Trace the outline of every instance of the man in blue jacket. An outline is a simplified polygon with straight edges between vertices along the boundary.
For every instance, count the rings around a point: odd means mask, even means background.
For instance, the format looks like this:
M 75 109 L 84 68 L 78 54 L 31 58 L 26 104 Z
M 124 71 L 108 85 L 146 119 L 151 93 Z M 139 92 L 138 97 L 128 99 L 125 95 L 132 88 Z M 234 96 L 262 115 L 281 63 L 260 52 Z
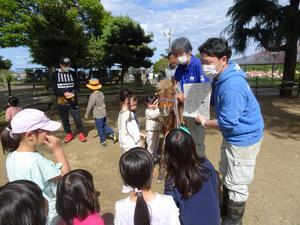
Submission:
M 200 59 L 192 55 L 192 47 L 188 39 L 183 37 L 175 39 L 172 43 L 171 47 L 171 51 L 178 59 L 178 63 L 179 63 L 177 67 L 174 75 L 174 79 L 180 87 L 180 93 L 176 95 L 179 102 L 179 105 L 184 103 L 186 96 L 184 92 L 184 84 L 210 82 L 210 78 L 209 80 L 202 71 L 202 67 L 201 64 Z M 205 140 L 205 129 L 201 125 L 197 124 L 194 117 L 185 117 L 184 121 L 192 136 L 196 145 L 197 156 L 204 157 L 206 156 L 205 151 L 204 138 Z
M 264 125 L 260 107 L 253 93 L 246 80 L 246 75 L 235 62 L 228 61 L 231 56 L 231 50 L 228 45 L 227 41 L 221 38 L 211 38 L 199 47 L 203 69 L 207 76 L 213 79 L 212 86 L 212 95 L 211 102 L 215 109 L 216 113 L 216 119 L 212 120 L 207 120 L 201 115 L 197 116 L 196 120 L 204 127 L 208 127 L 218 129 L 222 132 L 223 140 L 221 147 L 220 171 L 222 175 L 223 189 L 225 207 L 223 212 L 227 214 L 225 219 L 222 224 L 225 225 L 241 225 L 247 199 L 249 195 L 247 185 L 251 184 L 254 176 L 254 170 L 256 158 L 262 142 Z

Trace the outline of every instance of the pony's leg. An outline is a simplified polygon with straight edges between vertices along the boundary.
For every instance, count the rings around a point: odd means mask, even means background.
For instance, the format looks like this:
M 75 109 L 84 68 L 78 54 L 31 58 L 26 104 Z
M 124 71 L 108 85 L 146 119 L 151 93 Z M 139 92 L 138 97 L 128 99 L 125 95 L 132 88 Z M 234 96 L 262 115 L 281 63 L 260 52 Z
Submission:
M 184 110 L 183 103 L 178 103 L 178 112 L 180 123 L 180 124 L 184 124 L 183 112 Z
M 159 161 L 159 172 L 157 180 L 158 183 L 162 182 L 164 180 L 166 172 L 166 167 L 164 158 L 165 144 L 165 137 L 168 132 L 167 131 L 166 127 L 164 127 L 163 130 L 164 137 L 161 149 L 161 157 Z

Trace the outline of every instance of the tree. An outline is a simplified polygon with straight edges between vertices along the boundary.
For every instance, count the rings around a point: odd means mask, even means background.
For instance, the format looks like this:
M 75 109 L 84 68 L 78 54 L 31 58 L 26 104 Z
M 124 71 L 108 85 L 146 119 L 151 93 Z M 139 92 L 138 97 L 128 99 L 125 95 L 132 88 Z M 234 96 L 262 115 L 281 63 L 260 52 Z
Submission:
M 153 51 L 156 49 L 152 49 L 147 46 L 152 40 L 152 34 L 146 34 L 139 24 L 134 21 L 126 16 L 120 16 L 109 19 L 110 20 L 103 30 L 103 34 L 101 38 L 103 42 L 103 46 L 106 54 L 105 60 L 107 65 L 111 66 L 116 63 L 122 64 L 121 65 L 122 70 L 121 75 L 121 82 L 123 85 L 124 75 L 128 70 L 129 67 L 142 67 L 149 68 L 152 64 L 149 57 L 153 56 Z
M 290 4 L 286 6 L 281 6 L 278 2 L 278 0 L 235 0 L 233 6 L 228 9 L 227 16 L 231 17 L 231 24 L 225 28 L 224 32 L 229 34 L 229 40 L 232 44 L 233 48 L 238 52 L 244 52 L 250 43 L 250 39 L 259 43 L 258 45 L 271 52 L 284 51 L 285 55 L 284 68 L 280 96 L 291 96 L 294 83 L 297 53 L 297 43 L 300 37 L 300 15 L 299 4 L 300 0 L 290 0 Z
M 7 59 L 5 61 L 1 55 L 0 57 L 0 68 L 1 74 L 4 74 L 4 77 L 7 83 L 7 86 L 9 95 L 11 95 L 12 91 L 11 93 L 11 85 L 12 75 L 10 71 L 7 71 L 11 68 L 12 64 L 11 61 Z
M 164 58 L 159 59 L 157 62 L 154 63 L 153 67 L 153 71 L 156 73 L 160 74 L 164 76 L 165 74 L 165 70 L 169 64 L 169 63 L 168 59 Z
M 28 42 L 33 62 L 44 65 L 50 68 L 57 65 L 60 57 L 67 56 L 71 58 L 74 68 L 82 66 L 84 58 L 87 56 L 87 44 L 88 40 L 84 33 L 83 25 L 77 20 L 78 16 L 78 11 L 75 9 L 67 9 L 68 5 L 58 1 L 46 0 L 42 2 L 42 4 L 38 5 L 39 13 L 31 16 L 28 27 L 28 38 L 33 41 Z
M 28 46 L 33 58 L 33 62 L 41 64 L 50 67 L 57 65 L 58 60 L 62 55 L 69 56 L 72 60 L 75 67 L 84 66 L 86 63 L 86 58 L 88 54 L 88 41 L 93 36 L 98 37 L 102 34 L 102 30 L 106 21 L 110 18 L 110 14 L 105 11 L 99 0 L 80 0 L 76 1 L 72 0 L 0 0 L 0 46 L 5 47 Z
M 9 70 L 11 68 L 12 64 L 10 60 L 6 59 L 6 60 L 2 58 L 4 57 L 0 56 L 0 70 L 4 69 L 5 70 Z

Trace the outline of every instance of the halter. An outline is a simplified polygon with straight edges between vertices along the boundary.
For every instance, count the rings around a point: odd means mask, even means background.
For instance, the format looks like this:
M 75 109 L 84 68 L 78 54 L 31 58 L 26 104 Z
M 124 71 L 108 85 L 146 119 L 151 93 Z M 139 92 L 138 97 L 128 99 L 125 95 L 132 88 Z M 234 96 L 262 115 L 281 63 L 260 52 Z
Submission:
M 158 99 L 158 103 L 162 101 L 166 101 L 174 103 L 173 109 L 175 114 L 176 120 L 176 128 L 179 128 L 180 127 L 180 123 L 178 111 L 178 102 L 176 96 L 174 96 L 174 99 L 168 98 L 160 98 Z

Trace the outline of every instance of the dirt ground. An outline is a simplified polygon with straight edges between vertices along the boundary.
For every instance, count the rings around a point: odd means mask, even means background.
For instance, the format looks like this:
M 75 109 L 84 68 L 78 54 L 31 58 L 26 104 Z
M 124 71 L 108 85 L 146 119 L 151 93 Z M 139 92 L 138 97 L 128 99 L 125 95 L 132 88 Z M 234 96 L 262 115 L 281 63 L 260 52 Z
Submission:
M 244 225 L 300 225 L 300 145 L 300 98 L 285 99 L 276 97 L 265 96 L 259 97 L 265 121 L 265 132 L 262 147 L 257 160 L 256 165 L 254 182 L 250 187 L 250 195 L 247 205 L 244 220 Z M 88 133 L 88 141 L 85 143 L 80 143 L 77 139 L 63 146 L 72 168 L 83 168 L 89 171 L 93 174 L 96 188 L 101 192 L 100 200 L 101 208 L 101 212 L 109 225 L 114 212 L 114 205 L 116 201 L 126 196 L 121 193 L 121 180 L 118 171 L 118 162 L 120 155 L 119 143 L 113 144 L 110 140 L 108 148 L 101 148 L 99 144 L 99 138 L 95 129 L 93 119 L 85 121 L 85 126 Z M 206 141 L 207 151 L 207 155 L 217 169 L 218 167 L 218 161 L 220 157 L 219 147 L 221 143 L 221 136 L 219 132 L 212 130 L 207 130 Z M 116 129 L 117 124 L 118 108 L 118 103 L 108 103 L 107 106 L 109 125 Z M 0 185 L 7 181 L 5 167 L 5 157 L 1 153 L 0 160 Z M 144 125 L 144 110 L 141 103 L 138 113 L 140 124 Z M 163 184 L 156 184 L 156 178 L 153 182 L 153 189 L 158 192 L 162 193 L 163 188 Z M 55 109 L 47 113 L 51 118 L 58 119 L 57 113 Z M 53 156 L 46 150 L 40 150 L 47 157 L 51 159 Z M 62 130 L 56 134 L 63 139 L 63 134 Z M 83 115 L 85 106 L 81 105 Z

